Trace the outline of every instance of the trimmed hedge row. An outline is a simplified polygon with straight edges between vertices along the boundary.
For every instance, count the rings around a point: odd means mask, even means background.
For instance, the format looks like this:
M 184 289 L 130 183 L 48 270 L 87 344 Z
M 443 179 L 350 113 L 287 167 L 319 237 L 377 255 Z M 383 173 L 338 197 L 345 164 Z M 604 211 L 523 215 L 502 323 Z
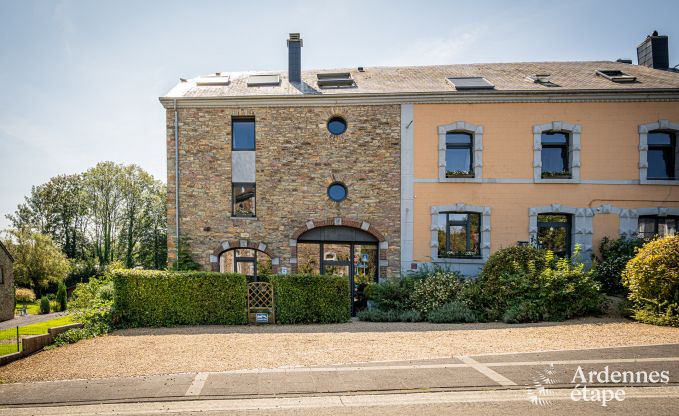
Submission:
M 347 277 L 316 275 L 297 274 L 293 275 L 284 275 L 272 276 L 271 280 L 274 285 L 276 304 L 276 317 L 278 323 L 285 324 L 330 323 L 347 322 L 351 315 L 351 307 L 348 282 Z
M 233 273 L 159 271 L 141 270 L 118 270 L 113 272 L 114 294 L 113 319 L 122 326 L 159 326 L 217 324 L 246 324 L 247 292 L 245 276 Z

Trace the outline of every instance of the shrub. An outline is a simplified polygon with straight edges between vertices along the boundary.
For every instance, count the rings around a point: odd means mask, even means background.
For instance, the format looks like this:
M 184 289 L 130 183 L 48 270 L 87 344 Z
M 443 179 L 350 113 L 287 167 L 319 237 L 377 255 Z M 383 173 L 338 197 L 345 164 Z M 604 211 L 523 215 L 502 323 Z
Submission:
M 280 275 L 271 277 L 274 286 L 276 305 L 276 318 L 279 323 L 288 324 L 329 323 L 345 322 L 350 319 L 351 311 L 349 288 L 345 277 L 307 274 L 295 274 L 293 275 Z
M 40 300 L 40 313 L 42 314 L 46 314 L 50 313 L 50 303 L 49 299 L 46 296 L 42 296 Z
M 559 320 L 592 314 L 600 314 L 605 304 L 605 297 L 599 293 L 600 285 L 592 279 L 590 273 L 584 272 L 584 265 L 580 263 L 573 263 L 568 259 L 554 259 L 552 252 L 546 251 L 541 263 L 547 266 L 540 270 L 530 260 L 526 269 L 518 267 L 486 280 L 486 274 L 482 276 L 478 284 L 480 288 L 471 285 L 464 293 L 470 293 L 477 298 L 474 303 L 484 312 L 486 318 L 491 320 L 502 319 L 508 322 L 528 322 L 542 320 Z
M 462 283 L 462 277 L 458 272 L 442 271 L 437 271 L 425 278 L 416 281 L 410 297 L 412 308 L 422 313 L 425 317 L 431 311 L 443 305 L 456 299 L 461 289 Z
M 538 322 L 544 314 L 544 310 L 537 302 L 523 301 L 512 305 L 506 310 L 502 317 L 503 322 L 509 323 Z
M 67 308 L 67 290 L 65 284 L 62 282 L 60 282 L 58 288 L 56 296 L 56 299 L 58 303 L 59 310 L 64 312 Z
M 593 278 L 597 281 L 601 283 L 603 291 L 612 295 L 625 293 L 625 288 L 622 283 L 622 273 L 628 261 L 634 257 L 636 249 L 640 247 L 645 243 L 645 239 L 635 238 L 621 238 L 613 240 L 604 237 L 600 244 L 600 257 L 595 259 L 595 263 L 592 270 Z
M 141 270 L 113 270 L 113 317 L 115 322 L 125 326 L 162 326 L 212 324 L 241 324 L 246 323 L 247 292 L 245 275 L 230 273 L 161 271 Z
M 520 271 L 529 271 L 529 265 L 540 271 L 547 266 L 546 262 L 545 251 L 528 245 L 503 248 L 497 251 L 489 257 L 482 270 L 480 277 L 488 281 L 496 279 L 501 275 L 505 273 L 512 273 Z
M 419 322 L 423 320 L 422 314 L 420 312 L 413 310 L 409 310 L 407 311 L 403 311 L 399 313 L 399 320 L 402 322 Z
M 629 291 L 629 299 L 633 302 L 634 318 L 642 322 L 663 325 L 679 326 L 679 236 L 669 236 L 646 243 L 638 252 L 635 257 L 628 262 L 623 273 L 623 283 Z
M 399 313 L 395 310 L 381 310 L 378 309 L 374 310 L 367 310 L 359 311 L 357 314 L 358 319 L 362 321 L 383 322 L 395 322 L 399 321 Z
M 16 288 L 15 290 L 16 302 L 19 303 L 31 303 L 35 301 L 36 300 L 36 296 L 33 290 L 32 290 L 28 288 Z
M 368 299 L 374 302 L 376 307 L 381 310 L 396 310 L 398 311 L 411 309 L 410 296 L 413 290 L 416 280 L 411 277 L 405 277 L 401 279 L 392 279 L 377 283 L 370 284 L 366 289 L 366 294 Z
M 457 323 L 464 322 L 462 323 L 476 322 L 477 320 L 476 314 L 463 303 L 459 301 L 452 301 L 436 308 L 430 311 L 427 316 L 427 320 L 433 323 Z

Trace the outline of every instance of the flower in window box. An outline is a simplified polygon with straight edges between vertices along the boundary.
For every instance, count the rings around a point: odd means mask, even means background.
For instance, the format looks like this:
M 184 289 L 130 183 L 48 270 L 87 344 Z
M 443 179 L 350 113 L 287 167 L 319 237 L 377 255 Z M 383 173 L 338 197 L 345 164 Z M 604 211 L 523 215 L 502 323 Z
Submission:
M 462 170 L 447 170 L 446 172 L 446 176 L 447 178 L 460 177 L 466 177 L 470 178 L 474 177 L 474 175 L 472 171 Z
M 541 178 L 563 179 L 570 179 L 571 177 L 571 172 L 569 171 L 558 171 L 554 172 L 542 172 Z

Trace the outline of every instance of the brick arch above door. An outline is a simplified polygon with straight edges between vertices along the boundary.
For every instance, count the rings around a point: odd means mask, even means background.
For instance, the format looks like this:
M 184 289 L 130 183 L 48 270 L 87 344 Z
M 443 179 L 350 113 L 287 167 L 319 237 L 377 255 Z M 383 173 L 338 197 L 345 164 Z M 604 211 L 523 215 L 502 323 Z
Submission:
M 388 263 L 387 256 L 388 243 L 382 233 L 373 225 L 366 221 L 359 220 L 341 217 L 335 217 L 323 220 L 310 220 L 306 221 L 305 225 L 295 230 L 289 241 L 291 252 L 290 264 L 292 273 L 297 273 L 297 242 L 299 237 L 306 232 L 317 228 L 334 226 L 352 228 L 363 231 L 371 235 L 377 239 L 378 249 L 379 255 L 378 259 L 379 271 L 379 276 L 386 276 Z
M 210 256 L 211 271 L 215 272 L 219 272 L 219 258 L 221 254 L 227 251 L 240 248 L 247 249 L 253 249 L 267 254 L 271 259 L 273 273 L 277 274 L 279 270 L 280 258 L 275 256 L 268 247 L 268 245 L 262 242 L 252 242 L 245 239 L 233 240 L 223 241 L 215 248 Z

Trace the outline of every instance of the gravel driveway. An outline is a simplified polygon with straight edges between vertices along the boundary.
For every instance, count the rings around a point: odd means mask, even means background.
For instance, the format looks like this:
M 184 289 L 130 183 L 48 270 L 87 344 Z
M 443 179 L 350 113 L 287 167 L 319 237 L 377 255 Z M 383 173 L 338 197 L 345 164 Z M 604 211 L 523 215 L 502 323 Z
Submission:
M 521 352 L 562 349 L 575 349 L 672 343 L 679 343 L 679 329 L 642 324 L 616 318 L 586 318 L 567 322 L 512 325 L 500 323 L 478 324 L 382 323 L 358 322 L 329 325 L 284 326 L 253 327 L 249 326 L 207 326 L 120 330 L 106 336 L 39 353 L 0 368 L 0 381 L 9 382 L 130 376 L 293 366 L 325 365 L 379 361 L 427 359 L 486 353 Z

